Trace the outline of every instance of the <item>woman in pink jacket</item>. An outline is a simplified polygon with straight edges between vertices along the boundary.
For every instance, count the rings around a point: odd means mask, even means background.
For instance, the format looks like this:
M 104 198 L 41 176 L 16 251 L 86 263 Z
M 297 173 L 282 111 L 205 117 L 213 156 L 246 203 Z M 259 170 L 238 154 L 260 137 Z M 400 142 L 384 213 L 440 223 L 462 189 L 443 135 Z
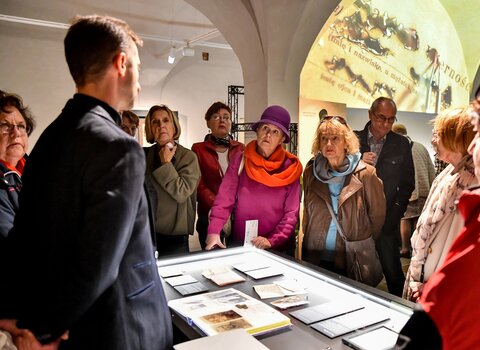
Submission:
M 220 237 L 220 232 L 233 211 L 233 229 L 228 241 L 234 245 L 242 245 L 245 240 L 246 226 L 253 227 L 258 223 L 258 236 L 246 243 L 261 249 L 287 250 L 293 246 L 295 229 L 298 219 L 301 190 L 299 178 L 302 172 L 302 166 L 298 158 L 284 149 L 281 143 L 288 143 L 290 139 L 289 135 L 290 115 L 282 106 L 270 106 L 263 113 L 260 120 L 251 127 L 258 134 L 256 139 L 248 144 L 243 154 L 236 155 L 232 160 L 226 173 L 214 202 L 211 212 L 206 245 L 207 251 L 216 247 L 226 248 Z

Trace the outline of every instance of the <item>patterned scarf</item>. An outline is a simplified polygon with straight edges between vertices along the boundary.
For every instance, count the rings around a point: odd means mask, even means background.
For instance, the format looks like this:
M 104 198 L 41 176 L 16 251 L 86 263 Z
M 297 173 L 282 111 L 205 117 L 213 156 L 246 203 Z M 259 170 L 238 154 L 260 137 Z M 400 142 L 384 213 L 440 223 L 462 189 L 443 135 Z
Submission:
M 298 180 L 302 172 L 302 166 L 298 158 L 284 149 L 279 145 L 267 160 L 256 151 L 257 143 L 255 139 L 247 145 L 244 153 L 245 157 L 245 169 L 248 176 L 250 178 L 269 187 L 280 187 L 289 185 Z M 285 163 L 289 164 L 285 168 Z
M 434 180 L 433 184 L 423 210 L 419 218 L 414 236 L 416 238 L 414 244 L 412 244 L 412 257 L 407 275 L 407 283 L 404 290 L 404 297 L 410 299 L 412 287 L 423 283 L 422 278 L 423 265 L 424 265 L 428 255 L 428 249 L 427 244 L 432 236 L 436 226 L 442 221 L 445 216 L 456 210 L 456 201 L 459 197 L 461 193 L 475 182 L 475 178 L 473 160 L 471 156 L 467 154 L 460 162 L 455 169 L 451 164 Z
M 216 137 L 212 134 L 210 134 L 210 139 L 215 145 L 222 146 L 229 148 L 230 146 L 230 136 L 228 135 L 224 138 L 218 138 Z

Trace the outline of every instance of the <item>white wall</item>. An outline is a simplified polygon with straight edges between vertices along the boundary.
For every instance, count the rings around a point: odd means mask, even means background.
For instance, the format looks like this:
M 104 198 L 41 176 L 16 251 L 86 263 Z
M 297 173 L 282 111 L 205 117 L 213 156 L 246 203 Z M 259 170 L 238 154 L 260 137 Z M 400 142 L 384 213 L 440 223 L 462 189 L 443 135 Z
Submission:
M 173 109 L 178 110 L 181 123 L 183 120 L 181 141 L 189 149 L 194 142 L 203 141 L 204 137 L 208 131 L 204 117 L 205 113 L 212 103 L 219 101 L 228 104 L 228 85 L 243 85 L 242 73 L 239 61 L 232 50 L 214 49 L 202 50 L 209 52 L 209 61 L 203 61 L 201 57 L 202 48 L 197 47 L 195 57 L 184 57 L 165 79 L 160 102 L 166 104 Z M 243 104 L 240 104 L 239 115 L 243 117 Z M 146 96 L 141 96 L 141 103 L 147 100 Z M 158 103 L 158 99 L 152 99 L 151 102 Z
M 26 33 L 23 25 L 0 22 L 0 78 L 1 76 L 0 89 L 19 94 L 31 109 L 37 121 L 37 127 L 30 138 L 30 151 L 43 130 L 58 116 L 66 101 L 75 93 L 75 87 L 64 58 L 63 41 L 66 31 L 62 29 L 56 29 L 40 27 L 30 27 L 30 31 Z M 182 129 L 181 143 L 190 148 L 193 142 L 202 141 L 207 131 L 204 115 L 209 106 L 216 101 L 228 102 L 227 85 L 243 85 L 242 71 L 238 59 L 232 50 L 209 48 L 210 60 L 206 62 L 201 59 L 202 48 L 197 47 L 195 57 L 178 58 L 175 67 L 170 75 L 162 76 L 162 72 L 153 70 L 141 73 L 140 81 L 142 90 L 134 109 L 147 109 L 154 104 L 165 104 L 179 112 Z M 155 57 L 145 47 L 139 49 L 141 60 L 167 59 L 165 57 Z M 243 117 L 243 104 L 239 114 Z M 244 100 L 240 97 L 239 102 Z
M 22 25 L 0 22 L 0 63 L 0 89 L 19 94 L 23 99 L 25 104 L 29 106 L 37 122 L 37 127 L 30 137 L 30 150 L 41 133 L 60 112 L 68 98 L 73 95 L 75 89 L 73 81 L 68 71 L 64 56 L 63 47 L 64 30 L 36 27 L 30 27 L 30 31 L 26 33 Z

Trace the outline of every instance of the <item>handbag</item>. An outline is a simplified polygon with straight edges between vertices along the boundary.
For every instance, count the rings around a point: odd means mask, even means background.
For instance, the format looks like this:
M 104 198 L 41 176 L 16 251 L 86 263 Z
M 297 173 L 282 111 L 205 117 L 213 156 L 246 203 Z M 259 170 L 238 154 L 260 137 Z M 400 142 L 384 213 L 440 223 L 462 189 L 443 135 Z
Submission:
M 356 241 L 349 241 L 339 223 L 330 203 L 326 202 L 329 212 L 337 227 L 338 232 L 345 243 L 346 257 L 347 271 L 348 277 L 365 284 L 375 287 L 379 284 L 383 277 L 383 271 L 372 235 L 365 239 Z

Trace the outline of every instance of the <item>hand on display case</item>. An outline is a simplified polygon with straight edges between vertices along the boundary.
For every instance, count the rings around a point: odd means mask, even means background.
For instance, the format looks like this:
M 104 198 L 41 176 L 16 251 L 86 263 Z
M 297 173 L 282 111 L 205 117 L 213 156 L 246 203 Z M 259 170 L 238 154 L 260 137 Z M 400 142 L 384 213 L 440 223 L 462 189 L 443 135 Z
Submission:
M 207 237 L 206 241 L 206 245 L 205 249 L 208 250 L 212 250 L 218 248 L 226 248 L 226 246 L 221 242 L 220 235 L 216 234 L 208 234 Z

